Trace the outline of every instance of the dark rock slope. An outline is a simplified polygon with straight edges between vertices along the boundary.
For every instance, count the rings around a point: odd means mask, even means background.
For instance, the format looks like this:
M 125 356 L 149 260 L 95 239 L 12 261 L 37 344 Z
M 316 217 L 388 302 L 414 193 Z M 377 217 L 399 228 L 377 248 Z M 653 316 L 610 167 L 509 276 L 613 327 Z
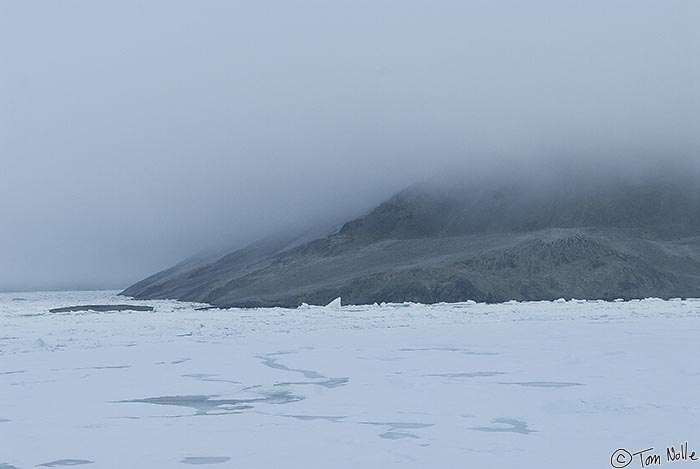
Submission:
M 512 184 L 489 187 L 485 184 L 437 189 L 425 186 L 412 187 L 394 196 L 363 217 L 350 221 L 332 235 L 301 243 L 289 236 L 265 240 L 221 257 L 186 262 L 130 286 L 122 294 L 140 299 L 176 298 L 222 306 L 297 306 L 303 302 L 324 305 L 340 295 L 344 303 L 357 304 L 412 301 L 428 303 L 471 300 L 491 302 L 565 298 L 598 299 L 700 296 L 700 184 L 693 178 L 671 178 L 662 182 L 609 180 L 582 185 L 564 181 L 554 184 L 522 186 Z

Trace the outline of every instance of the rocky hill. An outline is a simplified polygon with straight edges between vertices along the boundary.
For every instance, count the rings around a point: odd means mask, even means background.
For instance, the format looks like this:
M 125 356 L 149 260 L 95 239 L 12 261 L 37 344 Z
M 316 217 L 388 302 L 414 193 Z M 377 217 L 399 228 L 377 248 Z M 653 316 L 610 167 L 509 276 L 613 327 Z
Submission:
M 300 242 L 296 236 L 277 236 L 220 257 L 187 261 L 127 288 L 122 294 L 141 299 L 173 298 L 210 303 L 217 306 L 296 306 L 302 303 L 325 304 L 339 296 L 349 304 L 414 301 L 427 303 L 471 300 L 491 302 L 566 298 L 599 299 L 700 296 L 700 183 L 690 177 L 636 181 L 611 178 L 595 182 L 566 181 L 544 184 L 460 184 L 443 187 L 424 185 L 407 188 L 362 217 L 352 220 L 330 235 Z

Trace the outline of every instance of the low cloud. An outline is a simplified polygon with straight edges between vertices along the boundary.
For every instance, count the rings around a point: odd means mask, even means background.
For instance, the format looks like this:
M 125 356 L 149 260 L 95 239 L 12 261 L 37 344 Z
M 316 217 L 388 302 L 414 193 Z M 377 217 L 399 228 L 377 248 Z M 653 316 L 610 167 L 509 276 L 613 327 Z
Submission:
M 121 287 L 203 249 L 240 245 L 275 230 L 338 223 L 359 214 L 399 189 L 422 179 L 446 179 L 483 173 L 528 177 L 565 171 L 631 174 L 650 168 L 695 167 L 698 160 L 700 117 L 700 4 L 691 1 L 639 2 L 508 1 L 402 2 L 235 2 L 135 1 L 95 2 L 74 0 L 60 3 L 6 2 L 0 8 L 0 290 Z

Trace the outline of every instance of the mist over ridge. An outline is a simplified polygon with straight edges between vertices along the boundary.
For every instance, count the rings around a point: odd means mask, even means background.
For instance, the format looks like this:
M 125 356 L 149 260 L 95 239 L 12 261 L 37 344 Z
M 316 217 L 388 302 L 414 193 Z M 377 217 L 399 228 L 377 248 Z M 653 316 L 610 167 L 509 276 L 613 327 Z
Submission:
M 0 290 L 121 287 L 201 250 L 236 248 L 278 232 L 340 224 L 369 210 L 393 194 L 419 181 L 479 178 L 479 173 L 514 179 L 558 179 L 558 167 L 596 179 L 610 173 L 631 177 L 645 166 L 693 166 L 698 159 L 700 118 L 700 4 L 683 0 L 627 2 L 537 0 L 526 5 L 519 2 L 450 1 L 356 2 L 245 3 L 214 0 L 201 5 L 179 0 L 89 2 L 74 0 L 55 5 L 32 2 L 5 2 L 0 8 L 0 194 Z

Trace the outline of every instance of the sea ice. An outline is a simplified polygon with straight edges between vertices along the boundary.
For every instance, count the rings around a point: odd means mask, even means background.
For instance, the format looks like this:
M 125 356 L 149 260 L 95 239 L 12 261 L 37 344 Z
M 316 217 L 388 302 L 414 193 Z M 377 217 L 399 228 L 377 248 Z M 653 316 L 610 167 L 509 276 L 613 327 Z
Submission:
M 700 446 L 699 370 L 695 366 L 700 328 L 700 300 L 645 300 L 633 302 L 587 302 L 582 300 L 491 305 L 472 303 L 425 305 L 416 304 L 257 309 L 197 310 L 205 305 L 170 301 L 148 301 L 154 312 L 71 312 L 51 315 L 48 310 L 74 304 L 124 304 L 113 292 L 26 293 L 0 295 L 0 468 L 61 467 L 72 465 L 105 468 L 168 468 L 201 465 L 236 468 L 431 468 L 454 467 L 507 468 L 519 467 L 560 468 L 610 467 L 610 455 L 619 447 L 633 452 L 653 447 L 665 456 L 666 445 Z

